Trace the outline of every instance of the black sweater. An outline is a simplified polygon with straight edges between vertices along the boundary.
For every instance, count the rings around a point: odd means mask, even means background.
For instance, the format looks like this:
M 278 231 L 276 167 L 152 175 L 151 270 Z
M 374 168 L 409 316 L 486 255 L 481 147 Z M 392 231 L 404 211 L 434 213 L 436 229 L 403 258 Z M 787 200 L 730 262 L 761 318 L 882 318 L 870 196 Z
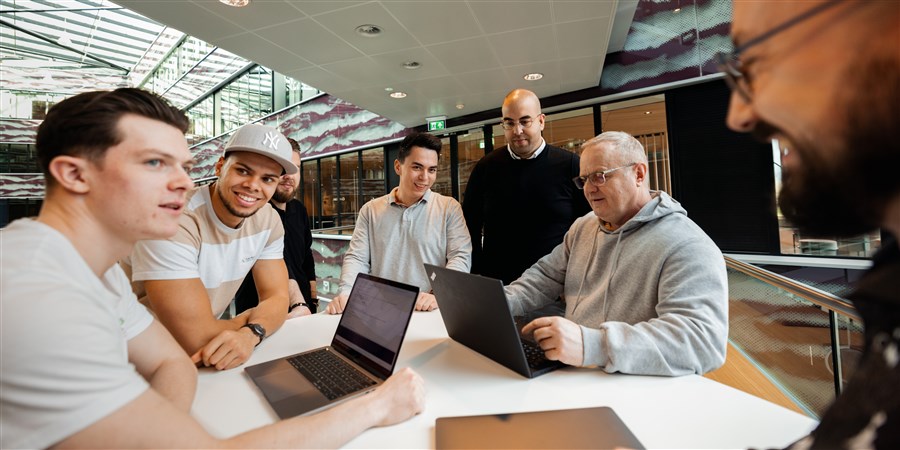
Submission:
M 590 209 L 582 191 L 578 190 L 571 179 L 579 175 L 579 157 L 573 153 L 548 145 L 536 159 L 514 160 L 505 146 L 492 151 L 477 163 L 470 176 L 462 205 L 473 246 L 472 273 L 500 279 L 507 285 L 516 279 L 528 268 L 558 245 L 575 219 L 587 213 Z M 483 247 L 481 241 L 482 231 L 484 236 Z

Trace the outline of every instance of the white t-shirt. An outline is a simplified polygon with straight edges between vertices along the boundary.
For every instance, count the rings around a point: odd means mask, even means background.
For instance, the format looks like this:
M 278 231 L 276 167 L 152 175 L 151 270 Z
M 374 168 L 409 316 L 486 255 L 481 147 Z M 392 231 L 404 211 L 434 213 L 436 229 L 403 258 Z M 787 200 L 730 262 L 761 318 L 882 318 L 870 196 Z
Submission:
M 0 448 L 46 448 L 85 428 L 124 406 L 146 391 L 149 385 L 128 360 L 127 341 L 142 333 L 152 322 L 152 317 L 132 293 L 129 281 L 119 266 L 114 264 L 100 279 L 95 275 L 67 238 L 51 227 L 30 219 L 21 219 L 0 230 L 0 325 L 0 441 Z
M 129 266 L 136 293 L 144 302 L 146 295 L 142 281 L 200 278 L 207 291 L 214 317 L 219 317 L 227 308 L 244 279 L 258 260 L 283 259 L 284 231 L 280 218 L 269 203 L 244 221 L 238 228 L 231 228 L 221 222 L 213 210 L 210 194 L 211 185 L 196 188 L 188 194 L 187 206 L 180 219 L 180 227 L 175 236 L 168 240 L 145 240 L 137 243 L 129 260 L 122 261 L 124 266 Z

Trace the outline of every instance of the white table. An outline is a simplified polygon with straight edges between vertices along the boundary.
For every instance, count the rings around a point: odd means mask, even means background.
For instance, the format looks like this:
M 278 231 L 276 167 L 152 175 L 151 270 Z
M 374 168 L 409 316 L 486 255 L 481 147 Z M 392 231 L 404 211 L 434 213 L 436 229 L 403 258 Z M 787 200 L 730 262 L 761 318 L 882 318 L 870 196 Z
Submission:
M 529 380 L 449 339 L 438 311 L 414 313 L 399 359 L 398 367 L 410 366 L 425 378 L 427 391 L 425 412 L 408 421 L 391 427 L 371 429 L 347 444 L 351 448 L 434 448 L 434 420 L 439 417 L 604 406 L 611 406 L 647 448 L 758 448 L 781 447 L 803 436 L 817 424 L 814 420 L 753 396 L 699 376 L 660 377 L 607 374 L 597 369 L 566 368 Z M 225 372 L 202 369 L 191 413 L 216 437 L 227 437 L 279 420 L 244 371 L 242 366 Z M 317 314 L 287 321 L 280 330 L 261 344 L 247 364 L 251 365 L 329 344 L 340 317 Z

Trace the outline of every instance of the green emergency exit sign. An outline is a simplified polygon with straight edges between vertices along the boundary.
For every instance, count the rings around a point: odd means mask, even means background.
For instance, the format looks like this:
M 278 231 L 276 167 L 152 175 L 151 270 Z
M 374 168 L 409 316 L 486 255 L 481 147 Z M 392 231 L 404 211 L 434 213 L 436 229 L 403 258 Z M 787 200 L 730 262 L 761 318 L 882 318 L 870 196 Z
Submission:
M 439 116 L 435 117 L 426 117 L 427 127 L 429 132 L 438 131 L 443 131 L 446 127 L 446 116 Z

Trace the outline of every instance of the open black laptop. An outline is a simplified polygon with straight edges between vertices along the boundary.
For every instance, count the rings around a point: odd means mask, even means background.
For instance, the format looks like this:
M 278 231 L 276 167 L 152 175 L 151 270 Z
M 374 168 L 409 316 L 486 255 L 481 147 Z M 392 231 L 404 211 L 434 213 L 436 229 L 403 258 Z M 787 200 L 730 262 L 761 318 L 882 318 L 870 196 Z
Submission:
M 314 411 L 371 390 L 380 384 L 392 374 L 419 292 L 417 287 L 360 273 L 356 280 L 330 346 L 320 348 L 245 368 L 246 372 L 262 392 L 275 411 L 282 419 Z
M 424 266 L 429 278 L 449 336 L 454 340 L 528 378 L 532 378 L 565 366 L 562 362 L 546 360 L 543 352 L 532 339 L 521 335 L 520 330 L 524 323 L 517 324 L 509 309 L 501 280 L 494 279 L 427 264 Z
M 501 448 L 558 449 L 617 448 L 642 449 L 642 445 L 615 412 L 609 407 L 589 408 L 459 417 L 444 417 L 436 419 L 436 449 L 497 449 Z

